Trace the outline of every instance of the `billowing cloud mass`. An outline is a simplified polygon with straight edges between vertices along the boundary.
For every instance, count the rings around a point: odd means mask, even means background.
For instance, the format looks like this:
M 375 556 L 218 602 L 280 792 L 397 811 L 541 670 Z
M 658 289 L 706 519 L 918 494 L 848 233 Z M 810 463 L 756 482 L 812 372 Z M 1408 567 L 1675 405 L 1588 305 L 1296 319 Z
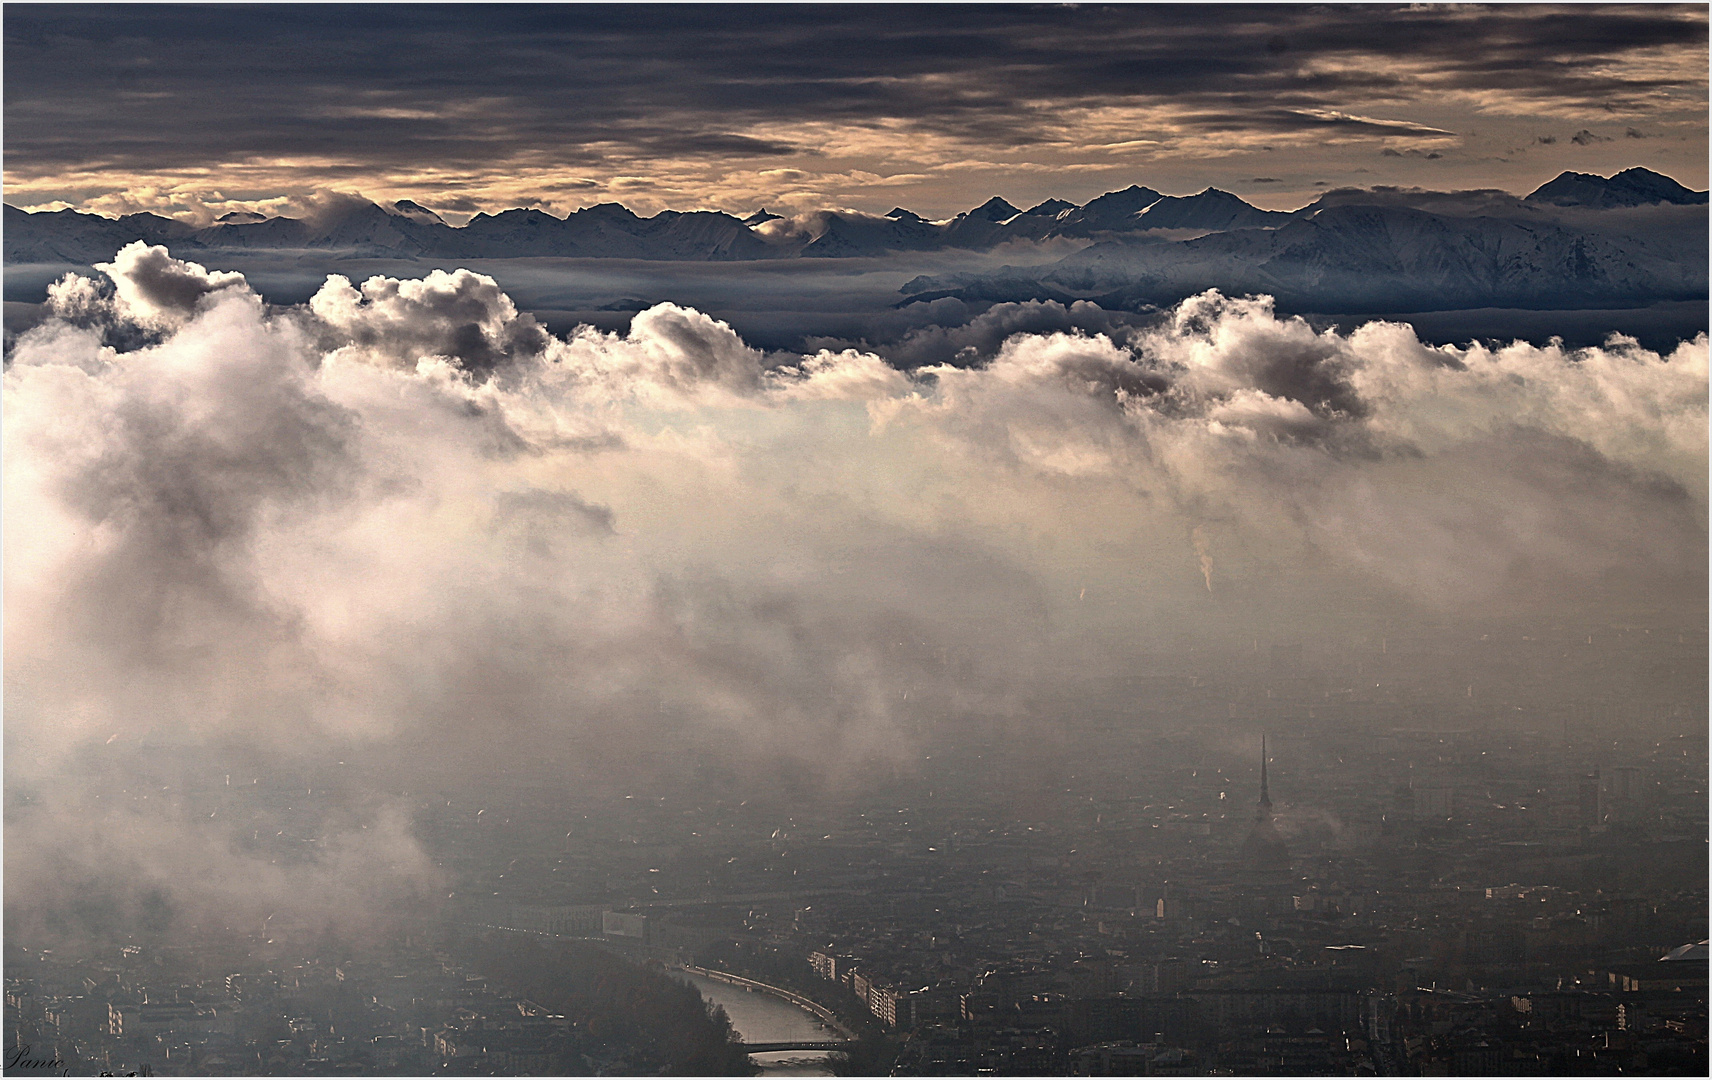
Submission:
M 152 329 L 165 329 L 181 324 L 204 298 L 226 289 L 240 288 L 246 284 L 243 274 L 231 272 L 211 273 L 200 264 L 173 259 L 165 248 L 136 241 L 120 250 L 111 264 L 97 264 L 96 268 L 107 274 L 113 285 L 112 310 L 119 319 Z M 90 307 L 88 285 L 74 278 L 60 282 L 60 297 L 81 312 Z
M 458 361 L 463 368 L 480 372 L 509 357 L 539 354 L 547 345 L 547 335 L 530 316 L 521 315 L 492 279 L 463 270 L 452 273 L 436 270 L 420 281 L 374 277 L 357 289 L 345 277 L 333 274 L 309 302 L 309 310 L 335 335 L 332 340 L 346 340 L 365 354 L 411 365 L 421 356 L 444 356 Z
M 870 762 L 904 763 L 924 731 L 973 718 L 1036 726 L 1077 705 L 1082 681 L 1284 637 L 1348 640 L 1399 620 L 1562 619 L 1604 597 L 1688 616 L 1705 596 L 1708 348 L 1704 335 L 1662 356 L 1615 337 L 1602 348 L 1426 346 L 1399 323 L 1320 332 L 1256 299 L 1199 294 L 1149 324 L 1089 333 L 1093 312 L 1006 309 L 954 341 L 956 361 L 904 371 L 856 348 L 787 357 L 753 349 L 724 323 L 669 303 L 639 313 L 626 331 L 549 335 L 482 274 L 436 272 L 419 281 L 330 279 L 304 308 L 269 308 L 242 281 L 135 244 L 101 267 L 106 283 L 71 277 L 54 286 L 51 319 L 18 338 L 5 374 L 5 546 L 8 899 L 65 897 L 119 867 L 145 900 L 155 889 L 186 911 L 240 902 L 184 888 L 184 881 L 244 881 L 246 904 L 370 910 L 440 886 L 396 799 L 371 792 L 319 827 L 317 857 L 279 862 L 219 818 L 186 820 L 170 795 L 92 812 L 91 754 L 122 745 L 212 747 L 278 764 L 310 746 L 382 749 L 400 790 L 431 760 L 503 761 L 546 749 L 594 770 L 652 758 L 787 762 L 831 782 Z

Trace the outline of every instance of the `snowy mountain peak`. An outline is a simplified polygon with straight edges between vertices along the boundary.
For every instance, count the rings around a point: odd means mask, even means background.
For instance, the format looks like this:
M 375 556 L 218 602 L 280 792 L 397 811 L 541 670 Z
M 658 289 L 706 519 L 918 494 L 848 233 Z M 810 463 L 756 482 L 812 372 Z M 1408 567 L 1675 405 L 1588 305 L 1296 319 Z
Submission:
M 1565 171 L 1527 196 L 1525 201 L 1563 206 L 1579 206 L 1607 208 L 1666 203 L 1685 205 L 1702 204 L 1708 202 L 1708 192 L 1693 192 L 1671 178 L 1644 168 L 1636 167 L 1615 174 L 1608 178 L 1592 174 Z
M 1022 212 L 1002 198 L 995 196 L 980 206 L 968 212 L 967 217 L 996 222 L 1003 221 L 1018 215 Z
M 1077 205 L 1061 199 L 1051 198 L 1040 203 L 1024 212 L 1025 216 L 1038 216 L 1055 217 L 1067 211 L 1077 209 Z
M 425 224 L 446 225 L 443 219 L 437 214 L 408 199 L 396 201 L 391 208 L 394 215 Z

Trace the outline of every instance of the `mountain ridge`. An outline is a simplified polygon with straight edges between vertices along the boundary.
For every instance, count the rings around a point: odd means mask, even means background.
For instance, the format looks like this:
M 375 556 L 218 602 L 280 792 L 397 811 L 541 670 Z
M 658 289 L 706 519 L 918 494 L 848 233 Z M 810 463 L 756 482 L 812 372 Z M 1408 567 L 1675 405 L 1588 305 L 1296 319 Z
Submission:
M 5 259 L 8 263 L 61 261 L 88 264 L 137 239 L 197 252 L 226 249 L 341 250 L 360 256 L 390 258 L 495 258 L 540 256 L 705 261 L 793 258 L 844 258 L 938 249 L 988 250 L 1008 242 L 1065 239 L 1099 241 L 1170 230 L 1220 233 L 1248 229 L 1279 229 L 1329 208 L 1328 200 L 1355 203 L 1464 199 L 1481 193 L 1439 193 L 1397 188 L 1339 189 L 1295 211 L 1265 211 L 1218 187 L 1179 197 L 1136 184 L 1078 205 L 1052 198 L 1023 211 L 999 196 L 949 219 L 934 222 L 900 206 L 884 217 L 831 209 L 806 216 L 808 227 L 778 228 L 771 223 L 787 220 L 763 209 L 745 219 L 720 211 L 662 211 L 644 219 L 619 203 L 596 204 L 559 217 L 531 207 L 479 213 L 462 226 L 449 226 L 435 211 L 405 199 L 388 206 L 354 199 L 314 220 L 233 212 L 203 227 L 147 212 L 115 218 L 73 210 L 32 213 L 5 205 Z M 1655 203 L 1705 205 L 1708 197 L 1649 169 L 1631 168 L 1607 178 L 1566 171 L 1523 198 L 1491 191 L 1475 213 L 1525 214 L 1575 208 L 1629 208 Z
M 426 208 L 403 199 L 389 207 L 352 199 L 313 219 L 239 217 L 203 228 L 145 212 L 114 219 L 68 210 L 32 214 L 5 206 L 6 263 L 93 265 L 134 241 L 164 245 L 180 256 L 214 264 L 224 252 L 282 252 L 311 263 L 361 259 L 449 261 L 543 257 L 708 262 L 863 258 L 949 250 L 989 251 L 1014 241 L 1080 240 L 1079 250 L 1039 265 L 917 277 L 904 284 L 896 308 L 948 298 L 980 304 L 1087 300 L 1109 310 L 1166 306 L 1205 289 L 1273 295 L 1286 309 L 1373 312 L 1508 307 L 1529 309 L 1610 308 L 1703 299 L 1707 296 L 1707 199 L 1660 174 L 1632 168 L 1608 178 L 1566 172 L 1524 197 L 1500 191 L 1435 192 L 1400 188 L 1334 189 L 1294 212 L 1262 210 L 1217 187 L 1178 197 L 1135 184 L 1080 205 L 1050 199 L 1024 211 L 998 196 L 949 219 L 934 222 L 900 206 L 882 217 L 836 210 L 789 219 L 762 210 L 744 220 L 719 211 L 662 211 L 645 219 L 619 203 L 602 203 L 560 217 L 529 207 L 480 214 L 455 229 Z
M 1235 229 L 1178 241 L 1148 243 L 1130 236 L 1103 240 L 1047 265 L 1003 268 L 994 273 L 916 277 L 904 285 L 898 307 L 945 298 L 984 303 L 1089 300 L 1111 310 L 1163 306 L 1207 289 L 1273 295 L 1284 309 L 1371 312 L 1509 307 L 1537 310 L 1637 306 L 1662 301 L 1701 300 L 1708 295 L 1706 212 L 1697 204 L 1648 207 L 1592 213 L 1621 215 L 1618 221 L 1566 220 L 1546 214 L 1455 216 L 1395 205 L 1345 204 L 1326 207 L 1274 229 Z

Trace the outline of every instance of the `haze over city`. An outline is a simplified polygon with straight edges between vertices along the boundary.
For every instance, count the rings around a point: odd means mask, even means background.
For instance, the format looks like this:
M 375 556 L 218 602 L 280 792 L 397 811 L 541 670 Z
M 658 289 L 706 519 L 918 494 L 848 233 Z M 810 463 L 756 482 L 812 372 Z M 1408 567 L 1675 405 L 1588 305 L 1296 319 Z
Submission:
M 181 6 L 7 5 L 5 132 L 5 1045 L 24 1067 L 168 1073 L 737 1073 L 809 1055 L 809 1067 L 859 1073 L 1626 1071 L 1705 1074 L 1707 478 L 1707 28 L 1705 7 Z M 792 1023 L 708 1009 L 736 980 L 755 982 Z

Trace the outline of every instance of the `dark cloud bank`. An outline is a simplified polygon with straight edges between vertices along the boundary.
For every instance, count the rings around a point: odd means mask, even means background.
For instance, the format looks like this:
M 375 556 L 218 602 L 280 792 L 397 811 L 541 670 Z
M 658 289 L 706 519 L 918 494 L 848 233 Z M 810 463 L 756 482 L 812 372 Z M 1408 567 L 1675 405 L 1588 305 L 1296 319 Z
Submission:
M 308 157 L 347 162 L 350 169 L 488 168 L 495 160 L 530 160 L 575 170 L 613 158 L 768 158 L 814 149 L 744 134 L 766 123 L 863 125 L 905 118 L 922 130 L 1007 147 L 1051 140 L 1064 109 L 1120 103 L 1170 104 L 1184 132 L 1268 131 L 1281 133 L 1373 128 L 1373 122 L 1338 109 L 1359 101 L 1411 99 L 1429 72 L 1434 92 L 1496 94 L 1531 108 L 1586 112 L 1621 106 L 1681 87 L 1682 75 L 1622 61 L 1706 44 L 1704 9 L 1664 5 L 1387 9 L 1329 6 L 649 6 L 417 6 L 209 7 L 22 4 L 8 7 L 6 97 L 8 168 L 35 175 L 59 169 L 153 170 L 257 158 Z
M 1350 642 L 1427 625 L 1469 636 L 1488 625 L 1705 625 L 1708 342 L 1703 334 L 1662 354 L 1617 337 L 1599 348 L 1432 346 L 1396 322 L 1323 332 L 1259 299 L 1200 292 L 1143 321 L 1080 303 L 1012 302 L 907 331 L 894 344 L 900 363 L 845 344 L 793 354 L 760 351 L 725 323 L 673 302 L 626 314 L 624 329 L 550 332 L 482 273 L 435 271 L 417 279 L 327 277 L 304 305 L 267 305 L 243 275 L 196 265 L 140 243 L 49 289 L 47 318 L 15 339 L 5 374 L 6 922 L 38 935 L 115 933 L 170 910 L 182 923 L 278 918 L 357 929 L 375 914 L 440 895 L 444 871 L 426 854 L 413 808 L 423 788 L 481 794 L 501 775 L 601 791 L 712 776 L 828 796 L 870 771 L 920 768 L 913 748 L 964 730 L 1047 747 L 1057 718 L 1100 707 L 1112 674 L 1182 672 L 1280 640 Z M 294 784 L 338 793 L 313 821 L 290 809 Z M 247 783 L 260 810 L 220 813 Z M 1538 693 L 1575 700 L 1574 672 Z

